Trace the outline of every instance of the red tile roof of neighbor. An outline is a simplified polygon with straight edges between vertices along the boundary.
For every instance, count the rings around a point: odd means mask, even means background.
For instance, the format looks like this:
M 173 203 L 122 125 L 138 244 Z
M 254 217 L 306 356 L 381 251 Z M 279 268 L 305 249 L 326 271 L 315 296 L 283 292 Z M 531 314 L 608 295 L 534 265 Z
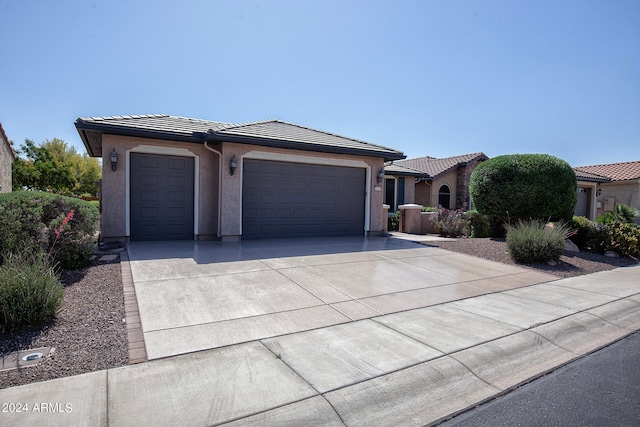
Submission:
M 456 168 L 461 164 L 476 160 L 487 160 L 488 158 L 483 152 L 477 152 L 479 153 L 474 153 L 444 158 L 435 158 L 427 156 L 419 158 L 396 161 L 395 164 L 407 167 L 428 173 L 431 177 L 435 178 Z
M 15 161 L 16 155 L 5 132 L 3 128 L 1 122 L 0 124 L 0 134 L 9 149 L 9 151 L 14 159 Z
M 610 179 L 610 180 L 615 181 L 631 180 L 640 179 L 640 160 L 638 161 L 625 162 L 600 165 L 585 166 L 573 167 L 577 175 L 581 173 L 593 174 Z

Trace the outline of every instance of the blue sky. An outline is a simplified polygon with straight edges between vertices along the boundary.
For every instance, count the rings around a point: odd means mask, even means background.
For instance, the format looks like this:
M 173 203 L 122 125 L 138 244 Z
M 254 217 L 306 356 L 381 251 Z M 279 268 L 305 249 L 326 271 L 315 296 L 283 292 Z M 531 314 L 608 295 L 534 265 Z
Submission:
M 161 113 L 236 123 L 268 119 L 279 119 L 399 149 L 409 157 L 443 157 L 482 151 L 491 157 L 512 153 L 551 153 L 574 166 L 640 160 L 640 0 L 522 1 L 377 1 L 317 0 L 135 1 L 30 1 L 0 0 L 0 120 L 9 138 L 20 144 L 26 137 L 37 142 L 58 137 L 84 150 L 73 124 L 77 117 Z

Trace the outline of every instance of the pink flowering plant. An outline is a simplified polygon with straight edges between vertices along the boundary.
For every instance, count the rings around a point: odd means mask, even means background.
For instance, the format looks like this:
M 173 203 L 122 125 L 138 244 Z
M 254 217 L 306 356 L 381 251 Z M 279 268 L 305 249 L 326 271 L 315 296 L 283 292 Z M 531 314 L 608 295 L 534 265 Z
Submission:
M 466 224 L 466 220 L 463 211 L 459 209 L 453 210 L 446 209 L 446 208 L 439 207 L 435 209 L 436 214 L 432 219 L 435 229 L 439 234 L 450 237 L 457 237 L 462 235 Z

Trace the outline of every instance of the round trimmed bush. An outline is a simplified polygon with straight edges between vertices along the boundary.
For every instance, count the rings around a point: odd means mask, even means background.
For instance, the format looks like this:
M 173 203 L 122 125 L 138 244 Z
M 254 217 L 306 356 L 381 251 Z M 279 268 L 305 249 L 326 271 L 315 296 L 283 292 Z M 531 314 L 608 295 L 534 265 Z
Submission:
M 597 240 L 598 236 L 596 224 L 594 222 L 583 216 L 573 216 L 572 220 L 570 223 L 571 228 L 575 230 L 575 233 L 570 238 L 581 250 L 588 249 L 594 250 L 597 249 Z
M 495 157 L 482 163 L 475 168 L 470 178 L 470 192 L 475 208 L 482 214 L 497 217 L 508 223 L 528 219 L 538 219 L 546 221 L 571 221 L 577 197 L 577 182 L 575 173 L 568 163 L 556 157 L 544 154 L 514 154 Z

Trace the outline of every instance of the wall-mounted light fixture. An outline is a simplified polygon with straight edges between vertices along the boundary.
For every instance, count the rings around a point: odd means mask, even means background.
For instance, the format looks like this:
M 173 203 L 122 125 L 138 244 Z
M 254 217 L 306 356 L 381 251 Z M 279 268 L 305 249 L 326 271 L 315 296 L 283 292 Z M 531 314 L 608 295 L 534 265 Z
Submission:
M 602 190 L 599 185 L 596 192 L 596 196 L 598 197 L 601 196 L 602 192 Z
M 110 155 L 110 159 L 112 171 L 116 171 L 118 159 L 118 155 L 114 147 Z
M 377 183 L 379 183 L 383 180 L 385 175 L 384 168 L 381 168 L 378 173 L 377 176 Z
M 234 175 L 235 170 L 238 166 L 238 162 L 237 158 L 234 153 L 230 161 L 230 175 Z

